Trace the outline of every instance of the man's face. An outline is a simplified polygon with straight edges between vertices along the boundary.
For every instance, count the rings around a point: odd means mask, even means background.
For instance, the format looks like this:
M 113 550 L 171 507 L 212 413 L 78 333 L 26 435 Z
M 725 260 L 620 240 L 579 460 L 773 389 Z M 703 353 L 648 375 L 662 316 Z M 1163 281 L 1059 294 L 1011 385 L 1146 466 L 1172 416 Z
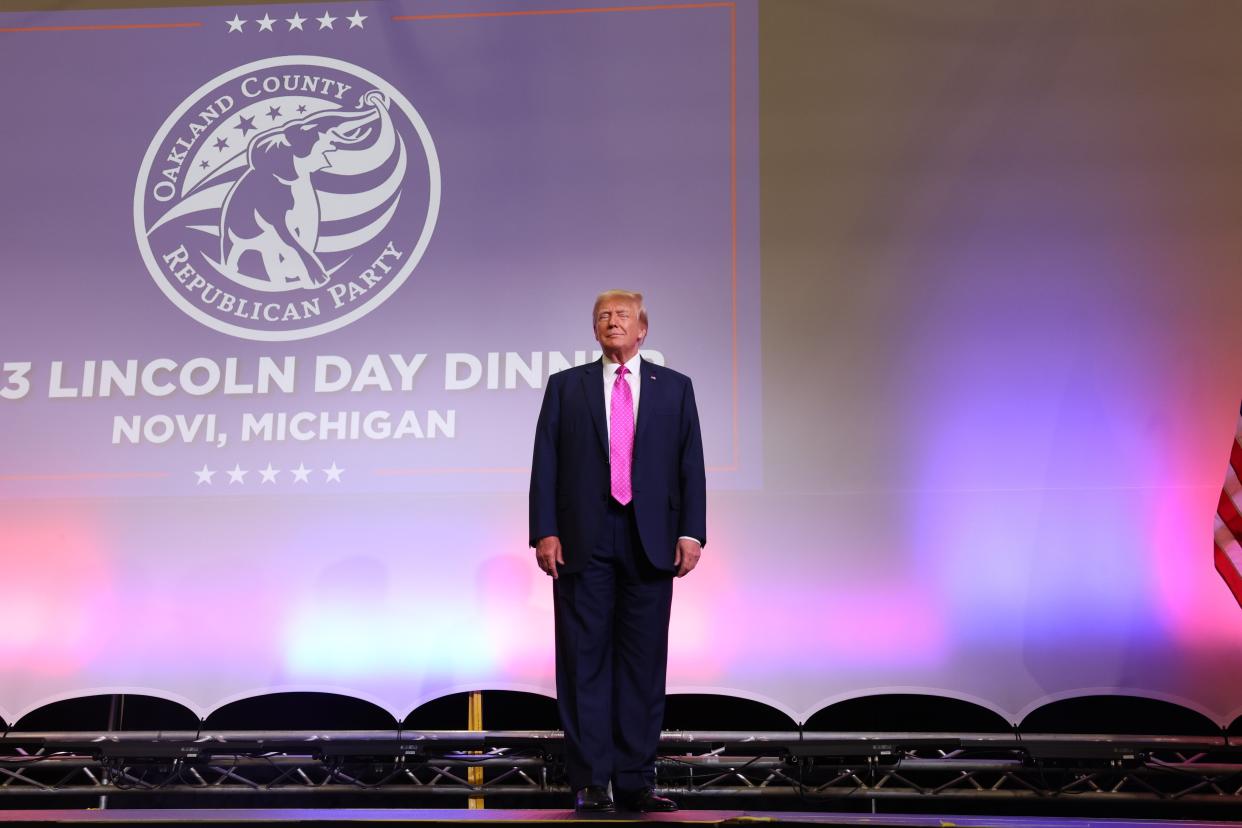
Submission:
M 600 304 L 595 313 L 595 337 L 607 355 L 614 357 L 620 356 L 623 362 L 632 357 L 637 351 L 647 332 L 647 328 L 639 320 L 639 309 L 636 303 L 622 300 L 609 300 Z

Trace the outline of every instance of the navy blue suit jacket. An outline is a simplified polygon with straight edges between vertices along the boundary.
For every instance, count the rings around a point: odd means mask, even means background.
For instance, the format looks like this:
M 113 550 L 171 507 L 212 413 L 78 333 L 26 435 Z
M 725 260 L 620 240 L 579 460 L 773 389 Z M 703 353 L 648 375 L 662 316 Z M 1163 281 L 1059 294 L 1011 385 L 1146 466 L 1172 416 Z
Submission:
M 565 562 L 561 572 L 582 571 L 590 557 L 606 512 L 611 487 L 607 421 L 604 408 L 603 363 L 599 360 L 550 375 L 536 430 L 530 490 L 530 542 L 533 547 L 542 537 L 559 536 Z M 672 571 L 678 537 L 691 536 L 706 544 L 705 516 L 706 510 L 705 475 L 701 433 L 691 379 L 675 371 L 643 360 L 632 469 L 633 506 L 643 550 L 654 567 Z

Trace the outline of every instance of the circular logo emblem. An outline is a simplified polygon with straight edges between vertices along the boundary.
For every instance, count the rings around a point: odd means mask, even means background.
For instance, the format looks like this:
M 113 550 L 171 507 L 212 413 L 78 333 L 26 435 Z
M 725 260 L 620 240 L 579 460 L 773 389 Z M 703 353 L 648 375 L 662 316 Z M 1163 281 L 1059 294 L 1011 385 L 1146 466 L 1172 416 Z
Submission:
M 310 56 L 288 56 L 259 61 L 228 71 L 202 86 L 173 111 L 152 140 L 141 165 L 134 196 L 134 217 L 138 246 L 152 278 L 168 298 L 194 319 L 222 333 L 253 340 L 278 341 L 308 338 L 341 328 L 367 314 L 398 290 L 418 264 L 434 231 L 440 199 L 440 171 L 433 141 L 419 113 L 397 89 L 373 73 L 340 60 Z

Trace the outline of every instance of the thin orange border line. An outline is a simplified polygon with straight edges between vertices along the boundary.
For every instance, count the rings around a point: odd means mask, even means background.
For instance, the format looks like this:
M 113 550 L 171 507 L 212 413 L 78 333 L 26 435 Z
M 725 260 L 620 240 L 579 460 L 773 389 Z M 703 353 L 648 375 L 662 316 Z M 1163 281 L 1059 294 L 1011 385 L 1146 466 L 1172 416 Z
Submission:
M 735 2 L 707 2 L 703 3 L 657 5 L 596 7 L 562 9 L 528 10 L 500 12 L 451 13 L 420 15 L 398 15 L 391 17 L 395 21 L 418 21 L 456 19 L 468 19 L 575 14 L 606 13 L 644 11 L 683 10 L 736 7 Z
M 167 472 L 85 472 L 81 473 L 13 475 L 0 475 L 0 482 L 76 480 L 87 480 L 98 479 L 102 480 L 117 479 L 152 478 L 166 478 L 172 475 Z
M 740 420 L 738 342 L 737 207 L 737 35 L 736 2 L 706 2 L 701 3 L 510 11 L 505 12 L 451 13 L 423 15 L 401 15 L 392 17 L 393 21 L 420 21 L 600 13 L 727 8 L 730 14 L 729 70 L 730 78 L 730 218 L 732 381 L 732 462 L 730 466 L 708 467 L 711 472 L 736 472 L 740 463 Z M 515 469 L 493 469 L 482 467 L 455 469 L 445 468 L 434 471 L 445 472 L 455 471 L 487 473 L 494 471 L 515 471 Z M 398 470 L 386 469 L 375 472 L 382 475 L 411 474 L 424 473 L 416 470 Z
M 108 31 L 142 29 L 167 29 L 201 27 L 203 22 L 179 22 L 176 23 L 105 24 L 62 26 L 43 26 L 0 28 L 0 33 L 56 32 L 75 31 Z
M 740 463 L 740 418 L 739 395 L 738 332 L 737 218 L 737 82 L 736 39 L 737 35 L 736 4 L 731 4 L 730 13 L 730 193 L 731 215 L 731 283 L 732 305 L 732 360 L 733 452 L 733 463 L 729 470 L 736 471 Z
M 738 338 L 737 257 L 737 103 L 736 2 L 706 2 L 697 3 L 510 11 L 506 12 L 454 13 L 428 15 L 393 15 L 393 21 L 417 21 L 562 15 L 572 14 L 609 13 L 727 8 L 730 14 L 730 169 L 732 396 L 732 465 L 724 467 L 710 467 L 710 471 L 737 471 L 740 460 L 740 428 Z M 183 22 L 179 23 L 113 24 L 0 28 L 0 33 L 75 31 L 109 31 L 139 29 L 165 29 L 202 27 L 202 22 Z M 416 469 L 377 469 L 374 473 L 380 476 L 405 476 L 448 473 L 520 473 L 529 471 L 529 467 L 441 467 Z M 90 473 L 59 475 L 0 475 L 0 481 L 151 478 L 169 477 L 167 472 L 138 472 L 134 473 Z
M 374 470 L 374 474 L 378 476 L 412 476 L 451 473 L 529 473 L 530 466 L 522 467 L 433 467 L 411 468 L 383 468 Z

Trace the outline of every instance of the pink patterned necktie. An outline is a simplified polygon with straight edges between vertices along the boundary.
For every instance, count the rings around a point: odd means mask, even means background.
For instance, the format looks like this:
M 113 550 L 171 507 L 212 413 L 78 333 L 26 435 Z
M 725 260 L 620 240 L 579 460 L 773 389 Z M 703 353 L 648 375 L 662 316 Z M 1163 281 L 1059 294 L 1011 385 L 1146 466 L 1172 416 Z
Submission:
M 634 438 L 634 410 L 632 392 L 629 384 L 624 378 L 628 371 L 622 364 L 617 371 L 610 399 L 610 440 L 611 494 L 623 506 L 632 500 L 632 486 L 631 473 Z

